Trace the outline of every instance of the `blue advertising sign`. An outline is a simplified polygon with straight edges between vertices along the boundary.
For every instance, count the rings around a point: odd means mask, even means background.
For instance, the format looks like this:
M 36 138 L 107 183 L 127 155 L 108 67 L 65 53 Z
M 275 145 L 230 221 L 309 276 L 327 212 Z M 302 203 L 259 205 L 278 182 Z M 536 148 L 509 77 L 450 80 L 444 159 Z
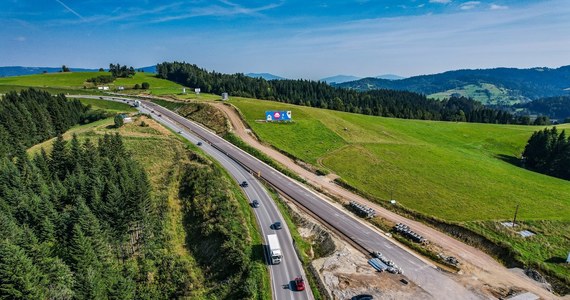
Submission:
M 265 117 L 266 121 L 291 121 L 292 117 L 291 115 L 291 111 L 266 111 L 265 113 Z

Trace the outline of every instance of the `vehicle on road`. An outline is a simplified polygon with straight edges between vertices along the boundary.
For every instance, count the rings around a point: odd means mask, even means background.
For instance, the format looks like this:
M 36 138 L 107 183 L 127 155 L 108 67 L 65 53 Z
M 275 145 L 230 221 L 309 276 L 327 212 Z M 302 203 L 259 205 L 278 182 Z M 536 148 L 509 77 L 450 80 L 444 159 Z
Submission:
M 202 144 L 203 143 L 199 141 L 197 144 L 197 146 L 201 146 Z
M 373 300 L 373 296 L 368 294 L 360 294 L 362 295 L 358 295 L 351 298 L 351 300 Z
M 183 132 L 179 130 L 178 133 L 181 134 Z
M 270 264 L 279 264 L 281 261 L 283 256 L 282 255 L 280 244 L 278 238 L 276 234 L 269 234 L 271 235 L 267 235 L 268 248 L 270 260 L 271 260 Z
M 258 200 L 254 200 L 252 201 L 252 205 L 254 208 L 258 208 L 260 205 Z
M 409 283 L 406 279 L 403 278 L 399 281 L 406 285 Z
M 282 229 L 282 225 L 280 221 L 278 221 L 273 224 L 273 229 L 277 230 Z
M 297 291 L 301 291 L 305 290 L 305 286 L 304 279 L 302 277 L 298 277 L 294 279 L 295 285 L 295 290 Z
M 242 187 L 248 187 L 248 183 L 245 181 L 244 181 L 239 185 Z

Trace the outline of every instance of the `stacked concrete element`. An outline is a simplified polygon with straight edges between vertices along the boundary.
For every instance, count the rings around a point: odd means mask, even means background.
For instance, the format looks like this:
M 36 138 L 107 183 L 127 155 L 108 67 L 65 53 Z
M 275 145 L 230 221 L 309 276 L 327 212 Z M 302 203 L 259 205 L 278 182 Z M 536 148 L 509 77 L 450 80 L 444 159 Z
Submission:
M 350 206 L 356 213 L 356 214 L 364 218 L 371 218 L 375 216 L 376 216 L 376 211 L 373 209 L 367 206 L 361 204 L 354 201 L 350 201 Z
M 417 243 L 427 243 L 427 240 L 422 236 L 416 233 L 410 229 L 407 225 L 400 223 L 398 223 L 395 227 L 394 225 L 394 230 L 402 235 L 407 238 Z

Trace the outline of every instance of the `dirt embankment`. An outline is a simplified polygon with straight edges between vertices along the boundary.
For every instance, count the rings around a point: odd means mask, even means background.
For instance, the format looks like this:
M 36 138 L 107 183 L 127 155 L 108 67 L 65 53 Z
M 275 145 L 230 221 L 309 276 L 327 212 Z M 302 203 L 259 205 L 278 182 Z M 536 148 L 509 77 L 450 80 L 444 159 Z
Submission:
M 403 276 L 386 273 L 379 273 L 367 263 L 368 258 L 363 254 L 325 228 L 310 216 L 300 210 L 289 201 L 283 200 L 289 206 L 289 212 L 297 226 L 301 236 L 312 244 L 312 261 L 308 270 L 313 273 L 322 295 L 329 299 L 340 300 L 350 299 L 355 296 L 365 294 L 373 295 L 375 299 L 432 299 L 429 295 L 419 287 L 410 282 L 406 283 L 402 282 Z
M 177 110 L 178 114 L 184 117 L 200 123 L 213 130 L 218 134 L 222 136 L 229 131 L 230 126 L 225 114 L 221 111 L 210 105 L 202 103 L 188 103 L 181 107 Z

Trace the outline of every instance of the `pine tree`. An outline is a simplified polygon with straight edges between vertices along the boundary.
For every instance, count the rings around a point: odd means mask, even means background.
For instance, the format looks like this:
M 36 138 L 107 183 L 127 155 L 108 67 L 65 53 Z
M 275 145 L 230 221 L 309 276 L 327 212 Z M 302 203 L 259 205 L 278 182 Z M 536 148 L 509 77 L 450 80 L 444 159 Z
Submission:
M 50 160 L 50 168 L 53 175 L 61 180 L 64 179 L 68 171 L 68 150 L 66 146 L 67 142 L 64 140 L 61 134 L 57 136 L 57 137 L 53 144 L 52 149 Z
M 42 286 L 40 281 L 43 275 L 34 265 L 32 261 L 21 248 L 13 244 L 6 240 L 0 240 L 0 299 L 45 299 L 45 287 Z

